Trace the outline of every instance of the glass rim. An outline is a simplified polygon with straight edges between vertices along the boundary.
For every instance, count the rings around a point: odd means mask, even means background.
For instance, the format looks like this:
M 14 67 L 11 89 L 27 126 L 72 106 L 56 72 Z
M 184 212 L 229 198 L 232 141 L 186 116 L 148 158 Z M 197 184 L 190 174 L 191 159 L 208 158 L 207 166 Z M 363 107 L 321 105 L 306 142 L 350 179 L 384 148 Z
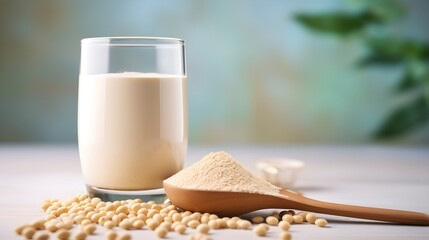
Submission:
M 165 46 L 184 45 L 184 40 L 179 38 L 163 37 L 95 37 L 91 38 L 85 38 L 81 39 L 81 45 L 91 44 L 96 45 L 121 46 L 139 46 L 146 47 Z

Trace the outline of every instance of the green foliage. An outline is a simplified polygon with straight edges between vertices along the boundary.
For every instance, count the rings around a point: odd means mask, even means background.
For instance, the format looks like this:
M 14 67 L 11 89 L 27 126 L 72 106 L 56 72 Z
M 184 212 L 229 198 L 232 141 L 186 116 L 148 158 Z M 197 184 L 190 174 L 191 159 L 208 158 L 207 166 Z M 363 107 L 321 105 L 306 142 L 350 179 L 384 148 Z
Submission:
M 380 28 L 405 15 L 405 9 L 395 1 L 384 0 L 372 1 L 356 1 L 363 6 L 358 12 L 334 12 L 319 14 L 297 14 L 295 17 L 296 21 L 311 30 L 323 33 L 328 33 L 336 35 L 340 37 L 352 36 L 360 40 L 366 47 L 368 51 L 367 55 L 357 61 L 357 66 L 362 67 L 395 67 L 402 66 L 405 70 L 395 90 L 396 94 L 401 94 L 412 91 L 416 99 L 395 109 L 384 121 L 378 130 L 374 132 L 374 137 L 381 139 L 398 136 L 418 127 L 429 121 L 429 42 L 421 42 L 411 39 L 403 37 L 398 37 L 392 34 L 388 35 L 378 34 L 374 37 L 374 31 L 367 31 L 373 26 Z
M 424 92 L 425 89 L 429 88 L 429 72 L 427 68 L 427 63 L 418 60 L 414 61 L 409 61 L 405 71 L 404 71 L 403 75 L 395 89 L 399 93 L 417 89 L 423 89 L 422 95 L 429 97 L 429 93 Z
M 374 135 L 378 138 L 387 138 L 397 136 L 417 127 L 421 126 L 429 120 L 429 107 L 427 103 L 425 98 L 422 96 L 413 101 L 400 107 L 391 113 L 391 115 L 387 118 L 382 126 Z
M 399 92 L 403 92 L 414 89 L 419 86 L 418 81 L 420 79 L 416 79 L 412 73 L 408 71 L 406 71 L 403 75 L 399 82 L 399 83 L 396 87 L 396 91 Z
M 295 16 L 296 20 L 305 26 L 315 31 L 331 33 L 341 35 L 346 35 L 358 32 L 364 29 L 367 25 L 371 23 L 376 23 L 380 20 L 369 12 L 364 12 L 357 14 L 335 13 L 330 13 L 314 15 L 304 14 L 299 14 Z
M 369 50 L 369 54 L 358 62 L 360 66 L 383 65 L 391 65 L 404 63 L 415 60 L 421 61 L 425 61 L 429 60 L 429 43 L 424 43 L 407 39 L 401 39 L 389 38 L 381 38 L 371 39 L 366 41 L 366 46 Z
M 404 8 L 395 2 L 390 0 L 384 1 L 379 0 L 373 1 L 360 1 L 361 4 L 366 5 L 363 9 L 356 13 L 338 12 L 332 12 L 317 14 L 304 14 L 302 13 L 295 15 L 295 20 L 311 30 L 324 33 L 329 33 L 339 35 L 347 35 L 364 31 L 366 27 L 386 23 L 399 18 L 404 15 Z
M 398 2 L 394 0 L 354 0 L 355 4 L 361 5 L 360 11 L 370 11 L 375 15 L 376 15 L 378 19 L 385 23 L 393 21 L 402 18 L 406 13 L 405 8 Z

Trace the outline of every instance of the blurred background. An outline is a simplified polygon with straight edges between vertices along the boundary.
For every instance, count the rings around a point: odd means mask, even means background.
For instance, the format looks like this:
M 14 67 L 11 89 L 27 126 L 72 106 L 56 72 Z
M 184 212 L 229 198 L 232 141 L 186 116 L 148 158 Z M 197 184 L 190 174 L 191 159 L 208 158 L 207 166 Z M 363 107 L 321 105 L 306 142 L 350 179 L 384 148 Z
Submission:
M 159 36 L 184 38 L 187 45 L 188 85 L 190 144 L 364 144 L 377 142 L 419 145 L 429 145 L 429 75 L 428 71 L 429 53 L 429 0 L 385 1 L 304 0 L 300 1 L 264 0 L 211 1 L 205 0 L 159 1 L 128 0 L 124 1 L 104 0 L 32 0 L 2 0 L 0 7 L 0 142 L 36 142 L 75 143 L 77 138 L 77 98 L 80 52 L 80 39 L 90 37 L 115 36 Z

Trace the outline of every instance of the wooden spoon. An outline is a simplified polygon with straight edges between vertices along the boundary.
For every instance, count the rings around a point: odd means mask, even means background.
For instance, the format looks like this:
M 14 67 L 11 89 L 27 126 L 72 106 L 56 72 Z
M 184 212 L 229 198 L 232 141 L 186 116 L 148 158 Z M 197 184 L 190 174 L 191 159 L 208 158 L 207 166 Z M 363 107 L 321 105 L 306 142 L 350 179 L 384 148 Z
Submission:
M 163 184 L 165 192 L 172 203 L 182 209 L 196 212 L 211 213 L 221 216 L 236 216 L 257 210 L 271 208 L 282 208 L 303 210 L 313 212 L 342 216 L 390 222 L 409 225 L 418 225 L 429 226 L 429 216 L 423 213 L 407 211 L 377 208 L 347 205 L 325 202 L 307 198 L 285 189 L 281 189 L 279 196 L 266 195 L 254 193 L 196 190 L 186 189 L 175 187 L 164 182 Z

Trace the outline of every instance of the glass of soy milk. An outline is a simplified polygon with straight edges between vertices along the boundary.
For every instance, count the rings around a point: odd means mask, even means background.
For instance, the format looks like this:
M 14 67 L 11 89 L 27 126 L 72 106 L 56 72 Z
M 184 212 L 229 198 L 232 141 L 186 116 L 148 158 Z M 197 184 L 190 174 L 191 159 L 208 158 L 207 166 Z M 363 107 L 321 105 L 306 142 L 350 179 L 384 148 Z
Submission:
M 187 112 L 185 45 L 183 40 L 174 38 L 136 37 L 105 37 L 101 38 L 89 38 L 81 40 L 81 61 L 79 83 L 78 110 L 78 139 L 80 160 L 83 176 L 90 196 L 109 201 L 132 198 L 140 198 L 146 201 L 152 200 L 160 202 L 164 200 L 165 196 L 162 186 L 162 181 L 181 170 L 186 157 L 188 133 Z

